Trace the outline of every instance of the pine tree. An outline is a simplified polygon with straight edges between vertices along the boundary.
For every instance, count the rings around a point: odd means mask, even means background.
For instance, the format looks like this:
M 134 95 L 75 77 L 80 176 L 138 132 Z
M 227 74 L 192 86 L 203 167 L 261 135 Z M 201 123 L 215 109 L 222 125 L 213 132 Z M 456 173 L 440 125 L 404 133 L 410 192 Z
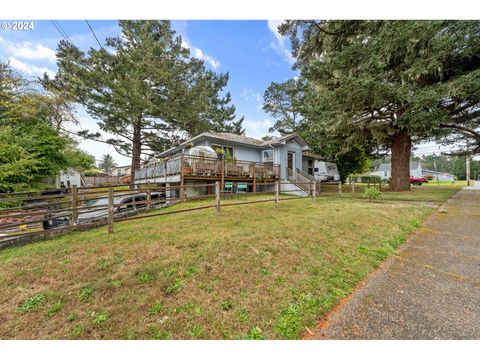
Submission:
M 117 164 L 113 158 L 110 154 L 106 154 L 104 155 L 103 155 L 99 162 L 98 167 L 110 175 L 117 166 Z
M 139 167 L 142 154 L 148 155 L 152 151 L 162 151 L 204 131 L 223 129 L 227 131 L 234 125 L 233 120 L 235 108 L 229 104 L 231 98 L 228 92 L 223 98 L 220 94 L 228 82 L 228 74 L 218 74 L 206 69 L 203 62 L 190 56 L 190 51 L 182 46 L 182 41 L 171 28 L 169 21 L 119 21 L 123 35 L 107 39 L 105 47 L 98 50 L 91 48 L 87 55 L 74 45 L 65 41 L 60 42 L 57 53 L 58 63 L 58 73 L 53 81 L 46 76 L 43 83 L 72 95 L 76 101 L 86 106 L 88 113 L 99 121 L 99 126 L 104 132 L 114 135 L 108 139 L 102 139 L 99 133 L 92 133 L 87 130 L 78 133 L 83 137 L 95 139 L 112 145 L 120 154 L 132 157 L 132 179 Z

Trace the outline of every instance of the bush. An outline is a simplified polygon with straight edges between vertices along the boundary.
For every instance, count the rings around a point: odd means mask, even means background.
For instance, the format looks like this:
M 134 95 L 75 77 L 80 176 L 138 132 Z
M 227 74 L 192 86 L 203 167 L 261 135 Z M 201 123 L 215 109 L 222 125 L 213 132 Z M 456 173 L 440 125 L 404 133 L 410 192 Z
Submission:
M 366 188 L 363 193 L 363 197 L 369 200 L 373 200 L 380 199 L 382 196 L 380 190 L 374 187 L 369 187 L 371 188 Z

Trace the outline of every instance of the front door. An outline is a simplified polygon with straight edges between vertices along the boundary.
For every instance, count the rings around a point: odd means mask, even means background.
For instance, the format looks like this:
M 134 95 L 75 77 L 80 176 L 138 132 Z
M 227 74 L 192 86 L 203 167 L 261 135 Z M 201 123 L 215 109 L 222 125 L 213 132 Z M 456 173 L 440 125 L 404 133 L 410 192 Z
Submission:
M 287 159 L 287 167 L 290 169 L 295 170 L 295 153 L 293 152 L 288 152 Z

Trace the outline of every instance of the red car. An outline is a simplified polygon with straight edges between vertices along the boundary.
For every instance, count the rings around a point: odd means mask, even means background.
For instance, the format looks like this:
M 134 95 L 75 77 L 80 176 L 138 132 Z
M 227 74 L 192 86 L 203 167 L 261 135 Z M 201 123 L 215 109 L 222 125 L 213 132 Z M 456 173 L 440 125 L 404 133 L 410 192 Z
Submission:
M 422 183 L 428 183 L 428 179 L 424 178 L 425 177 L 418 178 L 410 177 L 410 183 L 414 185 L 422 185 Z

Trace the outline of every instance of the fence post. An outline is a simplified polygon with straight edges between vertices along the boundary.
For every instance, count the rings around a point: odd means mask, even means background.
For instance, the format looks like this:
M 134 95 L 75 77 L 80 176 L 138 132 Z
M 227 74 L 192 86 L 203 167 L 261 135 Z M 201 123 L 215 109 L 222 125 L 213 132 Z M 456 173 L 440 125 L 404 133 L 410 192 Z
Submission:
M 277 180 L 275 183 L 275 208 L 278 208 L 279 200 L 279 183 Z
M 113 215 L 114 211 L 114 190 L 112 186 L 110 186 L 108 190 L 108 233 L 113 233 L 114 219 Z
M 339 181 L 338 186 L 338 196 L 341 196 L 342 192 L 342 183 L 343 182 Z
M 352 194 L 356 193 L 355 192 L 355 179 L 352 180 L 354 181 L 351 181 Z
M 381 193 L 382 189 L 382 179 L 380 179 L 379 182 L 379 190 Z
M 315 183 L 313 180 L 311 183 L 312 194 L 312 198 L 314 202 L 316 198 L 316 188 Z
M 256 193 L 256 161 L 253 165 L 253 193 Z
M 150 182 L 147 182 L 147 188 L 146 192 L 147 198 L 147 208 L 150 209 L 151 209 L 151 189 Z
M 215 187 L 216 203 L 216 211 L 217 215 L 220 214 L 220 184 L 217 180 L 215 183 Z
M 77 222 L 78 216 L 77 205 L 78 207 L 77 200 L 77 185 L 72 185 L 71 190 L 71 200 L 72 214 L 71 218 L 70 223 L 71 226 L 75 226 Z

